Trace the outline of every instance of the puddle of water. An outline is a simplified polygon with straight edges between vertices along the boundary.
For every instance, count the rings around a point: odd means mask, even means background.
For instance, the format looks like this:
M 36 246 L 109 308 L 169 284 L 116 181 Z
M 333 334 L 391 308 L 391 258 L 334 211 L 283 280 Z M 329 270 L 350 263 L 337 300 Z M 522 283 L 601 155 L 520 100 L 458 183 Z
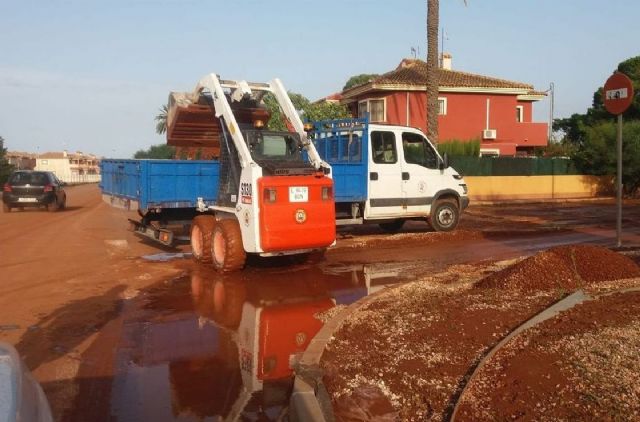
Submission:
M 111 399 L 111 414 L 118 421 L 155 420 L 278 420 L 286 411 L 293 382 L 292 368 L 323 324 L 315 315 L 339 305 L 349 304 L 390 284 L 402 282 L 412 278 L 389 265 L 360 265 L 315 267 L 250 268 L 240 273 L 225 276 L 199 267 L 189 276 L 163 285 L 132 300 L 124 320 L 123 337 L 117 356 L 117 370 L 113 383 Z
M 141 257 L 145 260 L 155 262 L 167 262 L 172 260 L 181 259 L 191 258 L 193 253 L 159 253 L 157 254 L 148 255 Z

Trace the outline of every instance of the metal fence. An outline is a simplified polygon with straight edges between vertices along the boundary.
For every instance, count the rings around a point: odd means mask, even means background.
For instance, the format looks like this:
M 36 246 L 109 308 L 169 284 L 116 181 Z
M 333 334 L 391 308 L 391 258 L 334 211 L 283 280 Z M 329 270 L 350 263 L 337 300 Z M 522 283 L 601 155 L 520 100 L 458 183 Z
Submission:
M 101 174 L 88 174 L 86 175 L 70 175 L 58 176 L 63 182 L 71 184 L 97 183 L 101 181 Z
M 466 176 L 529 176 L 552 175 L 574 175 L 579 174 L 574 164 L 570 159 L 562 158 L 525 158 L 503 157 L 478 157 L 454 156 L 450 158 L 450 164 L 459 172 Z

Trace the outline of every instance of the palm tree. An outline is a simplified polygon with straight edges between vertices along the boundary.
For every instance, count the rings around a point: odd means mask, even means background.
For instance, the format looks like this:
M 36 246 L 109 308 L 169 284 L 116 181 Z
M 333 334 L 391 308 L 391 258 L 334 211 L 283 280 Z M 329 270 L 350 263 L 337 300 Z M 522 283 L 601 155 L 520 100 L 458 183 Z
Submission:
M 438 109 L 439 75 L 438 44 L 439 20 L 439 0 L 427 0 L 427 97 L 426 107 L 427 125 L 427 131 L 428 137 L 433 144 L 437 146 L 438 140 Z
M 154 120 L 156 121 L 156 133 L 159 134 L 163 134 L 166 132 L 167 128 L 167 119 L 168 107 L 165 103 L 159 110 L 161 111 L 155 116 Z

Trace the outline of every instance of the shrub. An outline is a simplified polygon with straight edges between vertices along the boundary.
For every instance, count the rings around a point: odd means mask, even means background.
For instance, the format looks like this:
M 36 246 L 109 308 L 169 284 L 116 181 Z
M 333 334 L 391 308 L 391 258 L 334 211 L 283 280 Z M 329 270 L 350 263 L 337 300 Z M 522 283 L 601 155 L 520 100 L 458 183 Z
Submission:
M 443 154 L 446 153 L 450 156 L 467 156 L 478 157 L 480 152 L 480 139 L 464 140 L 452 139 L 454 140 L 450 140 L 442 141 L 438 144 L 438 150 L 441 155 L 445 155 Z

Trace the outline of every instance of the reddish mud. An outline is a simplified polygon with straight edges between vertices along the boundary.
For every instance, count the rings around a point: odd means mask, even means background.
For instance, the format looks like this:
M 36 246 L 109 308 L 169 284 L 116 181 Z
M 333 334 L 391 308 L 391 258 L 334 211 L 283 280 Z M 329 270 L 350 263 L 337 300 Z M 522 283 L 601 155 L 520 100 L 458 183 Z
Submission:
M 640 349 L 640 291 L 606 296 L 580 305 L 527 331 L 498 352 L 476 376 L 461 399 L 457 420 L 638 420 L 640 416 L 640 388 L 638 381 L 640 362 L 637 354 Z
M 160 251 L 128 232 L 126 218 L 137 216 L 103 204 L 97 185 L 68 188 L 68 209 L 54 214 L 34 209 L 0 214 L 0 339 L 15 344 L 31 371 L 44 387 L 56 420 L 125 420 L 130 415 L 145 415 L 147 420 L 177 419 L 204 415 L 213 411 L 201 390 L 217 391 L 228 378 L 215 376 L 211 369 L 220 363 L 205 353 L 211 328 L 193 329 L 195 344 L 187 337 L 157 345 L 144 336 L 145 330 L 182 320 L 206 325 L 210 319 L 225 330 L 236 330 L 242 316 L 238 303 L 252 303 L 254 307 L 269 308 L 284 302 L 307 302 L 309 297 L 345 304 L 378 290 L 393 276 L 406 280 L 438 272 L 454 264 L 525 255 L 542 248 L 572 242 L 612 243 L 615 214 L 610 203 L 472 206 L 462 218 L 459 232 L 433 234 L 423 222 L 410 222 L 399 234 L 388 235 L 375 226 L 341 229 L 337 245 L 320 265 L 306 265 L 251 263 L 246 271 L 228 277 L 251 285 L 243 302 L 237 285 L 232 283 L 220 291 L 219 282 L 205 288 L 194 282 L 194 290 L 204 289 L 196 302 L 186 294 L 167 294 L 174 288 L 180 291 L 188 281 L 173 282 L 176 276 L 191 274 L 196 267 L 189 259 L 153 263 L 140 258 Z M 171 366 L 171 388 L 180 388 L 161 406 L 154 393 L 158 375 L 140 376 L 138 388 L 148 400 L 139 400 L 122 386 L 141 373 L 156 374 Z M 640 242 L 640 207 L 631 202 L 624 208 L 625 242 Z M 125 366 L 128 351 L 158 358 L 165 349 L 181 359 L 162 361 L 148 369 L 144 364 Z M 262 409 L 274 396 L 286 401 L 287 389 L 270 383 L 262 398 L 251 396 L 247 408 Z M 514 319 L 523 318 L 547 298 L 533 296 L 530 309 L 516 309 Z M 470 283 L 458 267 L 447 283 Z M 471 319 L 469 323 L 487 338 L 490 329 Z M 193 346 L 194 356 L 182 356 L 178 346 Z M 481 292 L 495 298 L 488 301 L 500 306 L 498 293 Z M 235 371 L 242 361 L 229 362 L 227 368 Z M 338 275 L 336 282 L 322 277 L 324 273 Z M 483 315 L 483 303 L 479 297 L 476 311 Z M 501 333 L 507 325 L 496 324 L 493 330 Z M 140 310 L 147 297 L 154 305 Z M 304 346 L 311 333 L 298 337 Z M 452 356 L 457 355 L 456 344 L 449 344 Z M 273 350 L 279 350 L 283 342 L 275 341 Z M 224 356 L 235 356 L 223 345 Z M 228 344 L 225 334 L 220 334 L 221 344 Z M 446 315 L 447 305 L 443 302 L 438 305 Z M 113 397 L 113 392 L 126 392 Z M 461 313 L 465 304 L 458 304 Z M 178 250 L 188 252 L 188 246 Z
M 482 357 L 509 332 L 563 296 L 578 278 L 592 283 L 607 278 L 599 266 L 610 262 L 616 267 L 611 273 L 616 277 L 638 277 L 638 266 L 629 259 L 599 247 L 563 247 L 552 253 L 545 252 L 507 267 L 502 263 L 484 268 L 480 265 L 451 267 L 447 272 L 398 287 L 383 293 L 374 301 L 358 310 L 345 321 L 325 350 L 321 364 L 325 371 L 324 382 L 331 397 L 337 421 L 389 420 L 448 420 L 467 379 Z M 481 384 L 483 394 L 487 394 L 474 409 L 458 415 L 458 420 L 499 420 L 526 415 L 531 402 L 519 399 L 501 404 L 500 397 L 510 397 L 511 389 L 538 394 L 539 383 L 521 375 L 530 371 L 544 373 L 554 386 L 561 375 L 550 370 L 557 359 L 571 360 L 574 355 L 564 353 L 565 349 L 557 347 L 543 357 L 538 353 L 513 366 L 513 385 L 505 382 L 497 394 L 489 393 L 495 384 L 490 380 Z M 576 325 L 597 326 L 601 318 L 617 318 L 607 314 L 607 306 L 603 305 L 588 313 L 576 314 Z M 607 392 L 607 405 L 598 409 L 604 415 L 611 409 L 623 410 L 627 396 L 617 396 L 618 388 Z M 637 308 L 638 295 L 629 294 L 618 299 L 619 315 Z M 632 338 L 640 336 L 639 327 L 632 318 L 626 326 L 623 318 L 618 318 L 623 330 Z M 590 259 L 593 265 L 574 266 L 563 272 L 571 255 Z M 619 363 L 612 355 L 596 363 L 598 374 Z M 501 288 L 473 288 L 488 271 L 493 284 Z M 633 278 L 630 282 L 609 284 L 627 287 L 640 287 L 640 278 Z M 586 383 L 578 370 L 574 374 L 573 382 Z M 572 415 L 566 407 L 556 415 Z M 577 414 L 586 416 L 591 408 L 586 407 Z M 500 368 L 497 364 L 494 376 L 500 378 Z M 560 407 L 565 398 L 559 397 L 555 405 Z M 535 280 L 529 284 L 522 284 L 521 280 Z
M 632 259 L 599 246 L 591 245 L 570 245 L 557 247 L 541 252 L 503 270 L 490 275 L 476 283 L 476 287 L 483 288 L 516 289 L 530 292 L 553 289 L 564 289 L 568 290 L 585 287 L 609 280 L 640 277 L 640 268 Z

